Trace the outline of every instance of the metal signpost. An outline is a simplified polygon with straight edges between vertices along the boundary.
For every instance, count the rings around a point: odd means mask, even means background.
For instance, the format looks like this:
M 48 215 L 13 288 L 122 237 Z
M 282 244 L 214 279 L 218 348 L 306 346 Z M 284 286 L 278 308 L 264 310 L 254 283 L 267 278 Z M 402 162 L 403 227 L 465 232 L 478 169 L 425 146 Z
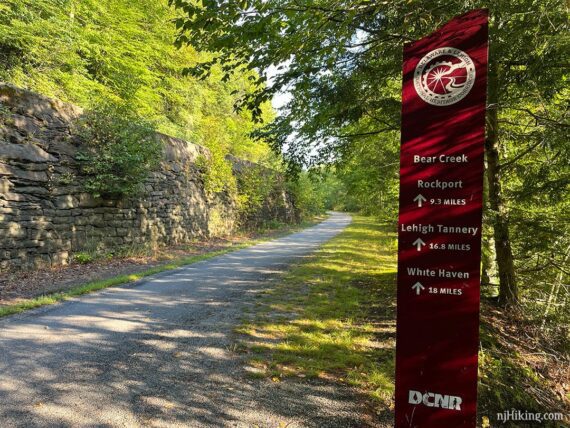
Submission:
M 404 46 L 402 129 L 400 183 L 396 382 L 396 427 L 439 428 L 476 427 L 477 372 L 483 171 L 488 43 L 488 14 L 486 10 L 474 10 L 451 21 L 429 36 Z

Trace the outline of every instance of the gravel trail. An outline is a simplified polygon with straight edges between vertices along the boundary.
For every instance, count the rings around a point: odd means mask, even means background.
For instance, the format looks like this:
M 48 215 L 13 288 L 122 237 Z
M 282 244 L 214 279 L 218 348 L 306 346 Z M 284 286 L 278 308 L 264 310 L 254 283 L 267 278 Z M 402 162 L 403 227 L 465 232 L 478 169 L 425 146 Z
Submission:
M 333 212 L 330 218 L 318 225 L 292 235 L 154 276 L 133 285 L 113 288 L 56 305 L 0 320 L 0 427 L 226 427 L 367 427 L 361 416 L 365 411 L 360 398 L 350 388 L 321 382 L 286 381 L 274 383 L 264 379 L 256 380 L 247 375 L 243 358 L 233 351 L 236 339 L 233 331 L 243 315 L 244 309 L 255 304 L 255 296 L 291 263 L 299 261 L 342 230 L 351 221 L 348 215 Z

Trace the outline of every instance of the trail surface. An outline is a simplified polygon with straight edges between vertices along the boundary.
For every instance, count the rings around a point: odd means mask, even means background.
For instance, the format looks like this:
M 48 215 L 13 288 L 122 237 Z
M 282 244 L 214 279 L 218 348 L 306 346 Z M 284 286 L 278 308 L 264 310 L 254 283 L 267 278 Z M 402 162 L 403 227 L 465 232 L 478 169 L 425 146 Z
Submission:
M 122 427 L 155 426 L 159 427 L 282 426 L 356 427 L 365 424 L 359 419 L 364 409 L 350 388 L 321 382 L 293 381 L 273 383 L 265 379 L 257 380 L 247 376 L 242 357 L 233 351 L 236 339 L 233 330 L 239 323 L 245 308 L 255 304 L 255 295 L 291 263 L 299 261 L 342 230 L 350 221 L 350 216 L 335 213 L 325 222 L 295 234 L 155 276 L 131 286 L 118 287 L 0 321 L 0 427 Z

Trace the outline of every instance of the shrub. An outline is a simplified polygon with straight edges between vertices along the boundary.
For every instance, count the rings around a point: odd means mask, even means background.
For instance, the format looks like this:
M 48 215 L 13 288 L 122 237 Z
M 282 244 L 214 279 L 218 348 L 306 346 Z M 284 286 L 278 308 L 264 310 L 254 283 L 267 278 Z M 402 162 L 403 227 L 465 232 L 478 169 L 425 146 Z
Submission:
M 237 200 L 241 226 L 246 228 L 259 227 L 265 221 L 271 220 L 268 218 L 262 218 L 271 214 L 268 212 L 261 212 L 264 204 L 269 203 L 270 194 L 273 192 L 278 184 L 277 172 L 259 165 L 251 165 L 241 171 L 238 175 L 238 191 Z
M 87 191 L 95 196 L 99 196 L 115 198 L 137 193 L 148 174 L 158 166 L 161 156 L 161 147 L 152 124 L 139 117 L 127 108 L 121 106 L 105 105 L 88 112 L 81 117 L 78 124 L 78 133 L 85 145 L 86 149 L 76 157 L 82 163 L 82 172 L 85 176 L 84 186 Z
M 225 192 L 232 194 L 236 192 L 236 179 L 233 174 L 231 162 L 225 156 L 224 150 L 219 147 L 213 146 L 208 148 L 210 155 L 208 157 L 201 155 L 197 158 L 196 163 L 197 168 L 202 172 L 206 191 L 210 194 Z
M 94 257 L 90 254 L 85 252 L 80 252 L 75 254 L 74 253 L 73 260 L 76 262 L 80 264 L 88 264 L 93 262 L 94 261 Z
M 295 207 L 301 220 L 304 220 L 325 212 L 326 189 L 322 183 L 316 176 L 312 176 L 307 172 L 303 172 L 296 177 L 288 182 L 288 190 L 293 197 Z

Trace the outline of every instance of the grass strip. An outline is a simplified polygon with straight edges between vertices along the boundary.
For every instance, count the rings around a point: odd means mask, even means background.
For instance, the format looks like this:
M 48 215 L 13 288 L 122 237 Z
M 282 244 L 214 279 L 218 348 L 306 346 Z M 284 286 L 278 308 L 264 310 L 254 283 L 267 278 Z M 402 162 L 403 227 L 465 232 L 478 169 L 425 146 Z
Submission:
M 244 248 L 257 242 L 242 244 L 225 249 L 199 255 L 186 257 L 175 260 L 167 264 L 151 268 L 137 273 L 122 275 L 112 278 L 90 282 L 67 290 L 51 294 L 39 296 L 16 304 L 0 307 L 0 318 L 40 307 L 57 303 L 68 299 L 111 287 L 135 282 L 149 276 L 155 275 L 159 273 L 175 269 Z
M 311 378 L 316 377 L 353 385 L 369 393 L 372 399 L 380 408 L 385 409 L 391 401 L 394 389 L 393 374 L 394 369 L 395 315 L 396 235 L 394 226 L 380 223 L 371 218 L 354 215 L 352 223 L 342 232 L 324 245 L 305 261 L 294 267 L 273 287 L 264 292 L 237 331 L 241 336 L 243 350 L 248 353 L 248 370 L 253 378 L 265 377 L 274 382 L 282 381 L 289 377 Z
M 247 311 L 238 332 L 241 340 L 239 348 L 248 362 L 247 370 L 252 378 L 261 378 L 278 383 L 294 377 L 309 378 L 314 377 L 352 385 L 367 392 L 379 418 L 390 420 L 393 407 L 394 377 L 397 240 L 395 226 L 380 222 L 372 218 L 354 215 L 352 224 L 306 260 L 291 269 L 259 298 L 254 307 Z M 537 413 L 562 412 L 567 408 L 560 396 L 546 380 L 547 370 L 563 370 L 561 362 L 557 368 L 541 367 L 534 351 L 526 355 L 513 349 L 513 334 L 518 334 L 517 320 L 506 317 L 500 310 L 484 302 L 482 307 L 481 344 L 479 363 L 479 417 L 483 427 L 495 426 L 497 415 L 508 409 L 519 409 Z M 570 426 L 559 422 L 542 421 L 545 427 Z M 498 316 L 489 317 L 493 310 Z M 562 351 L 557 358 L 563 359 Z

